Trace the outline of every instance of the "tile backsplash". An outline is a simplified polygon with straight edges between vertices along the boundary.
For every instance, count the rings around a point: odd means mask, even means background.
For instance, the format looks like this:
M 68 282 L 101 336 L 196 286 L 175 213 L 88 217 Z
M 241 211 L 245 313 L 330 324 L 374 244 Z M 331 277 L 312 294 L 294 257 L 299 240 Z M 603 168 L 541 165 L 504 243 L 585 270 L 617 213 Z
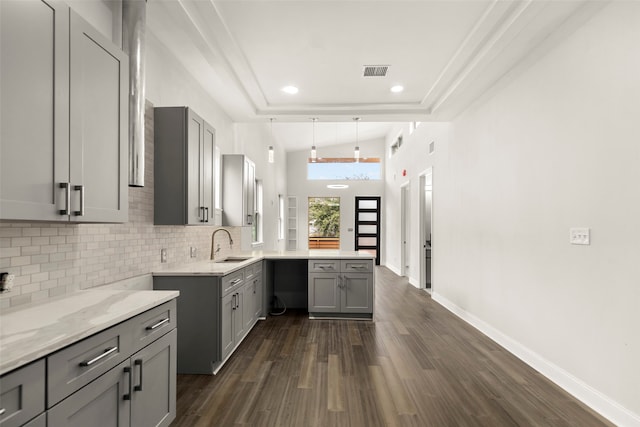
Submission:
M 122 224 L 68 224 L 29 222 L 0 222 L 0 271 L 9 272 L 15 275 L 13 290 L 0 294 L 0 309 L 19 305 L 105 284 L 181 264 L 209 259 L 211 251 L 211 235 L 217 227 L 187 226 L 157 226 L 153 224 L 154 177 L 153 162 L 153 106 L 147 102 L 145 137 L 145 188 L 129 188 L 129 222 Z M 231 250 L 226 243 L 226 233 L 218 233 L 215 241 L 221 243 L 220 257 L 240 250 L 241 228 L 225 227 L 231 234 L 236 243 Z M 167 264 L 161 264 L 161 252 L 163 248 L 167 249 Z M 190 247 L 196 247 L 198 257 L 190 258 Z

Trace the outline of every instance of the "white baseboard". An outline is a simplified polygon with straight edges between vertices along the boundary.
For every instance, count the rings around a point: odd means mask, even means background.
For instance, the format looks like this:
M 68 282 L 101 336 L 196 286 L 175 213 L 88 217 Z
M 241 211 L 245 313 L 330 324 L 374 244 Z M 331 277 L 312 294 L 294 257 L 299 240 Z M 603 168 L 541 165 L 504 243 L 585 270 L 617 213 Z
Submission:
M 418 288 L 420 288 L 420 285 L 419 280 L 411 277 L 409 277 L 409 283 L 415 287 Z
M 640 416 L 625 408 L 612 399 L 585 383 L 560 367 L 552 363 L 541 356 L 482 320 L 458 306 L 435 291 L 432 295 L 432 299 L 495 341 L 524 362 L 538 371 L 553 382 L 594 410 L 618 426 L 631 427 L 640 427 Z

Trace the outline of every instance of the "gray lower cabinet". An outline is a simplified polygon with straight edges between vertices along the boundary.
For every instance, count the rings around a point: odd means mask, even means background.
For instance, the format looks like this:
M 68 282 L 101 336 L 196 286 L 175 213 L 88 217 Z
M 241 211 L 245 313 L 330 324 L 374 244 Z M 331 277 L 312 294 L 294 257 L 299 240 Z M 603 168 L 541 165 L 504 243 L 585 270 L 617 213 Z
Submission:
M 156 107 L 154 111 L 154 167 L 157 172 L 155 178 L 154 223 L 161 225 L 215 225 L 215 195 L 214 174 L 215 156 L 215 129 L 188 107 Z
M 104 426 L 167 427 L 176 416 L 176 364 L 177 356 L 176 301 L 173 300 L 146 311 L 123 322 L 70 345 L 39 360 L 2 376 L 0 380 L 0 427 L 69 427 Z
M 175 313 L 175 301 L 151 310 L 113 328 L 116 332 L 109 330 L 82 341 L 54 354 L 48 361 L 50 367 L 49 378 L 49 402 L 55 402 L 58 387 L 66 391 L 65 384 L 78 390 L 67 396 L 63 396 L 57 404 L 50 403 L 48 414 L 48 427 L 65 426 L 77 427 L 94 426 L 168 426 L 176 415 L 176 379 L 177 335 Z M 156 338 L 134 353 L 131 351 L 141 347 L 139 336 L 147 335 Z M 92 373 L 95 379 L 88 381 L 76 371 L 75 366 Z M 104 363 L 111 359 L 125 359 L 113 368 Z M 94 347 L 103 349 L 93 357 L 86 358 Z M 114 346 L 106 347 L 98 342 L 115 342 Z M 73 384 L 79 381 L 84 386 L 78 387 Z
M 5 427 L 16 427 L 24 424 L 45 411 L 45 361 L 42 359 L 33 363 L 2 376 L 0 379 L 0 426 Z
M 0 38 L 2 42 L 0 65 L 1 116 L 0 121 L 0 219 L 87 222 L 126 222 L 128 217 L 127 158 L 128 105 L 128 57 L 119 49 L 62 2 L 51 0 L 8 0 L 0 2 Z
M 311 316 L 328 317 L 335 315 L 344 315 L 348 317 L 365 318 L 372 318 L 374 299 L 374 283 L 373 260 L 320 260 L 309 260 L 308 289 L 308 308 Z
M 178 337 L 178 374 L 214 374 L 250 331 L 257 321 L 257 313 L 263 314 L 262 262 L 260 261 L 221 277 L 217 276 L 154 276 L 154 290 L 180 290 L 180 296 L 177 302 L 180 313 L 181 331 Z

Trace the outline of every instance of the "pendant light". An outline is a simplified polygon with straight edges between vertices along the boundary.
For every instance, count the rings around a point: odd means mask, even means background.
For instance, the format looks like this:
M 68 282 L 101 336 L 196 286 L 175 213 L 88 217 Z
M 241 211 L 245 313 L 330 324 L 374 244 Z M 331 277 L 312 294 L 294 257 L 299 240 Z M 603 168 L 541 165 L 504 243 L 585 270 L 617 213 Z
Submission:
M 268 146 L 268 162 L 270 163 L 274 163 L 274 150 L 273 145 Z M 274 118 L 270 118 L 270 125 L 271 137 L 271 141 L 273 144 L 274 139 L 273 134 L 273 122 Z
M 311 158 L 311 162 L 315 163 L 317 160 L 317 155 L 315 143 L 315 123 L 317 120 L 317 118 L 312 118 L 312 137 Z
M 358 143 L 358 123 L 360 119 L 361 118 L 357 117 L 352 119 L 356 122 L 356 144 L 354 150 L 354 159 L 356 163 L 359 162 L 360 154 L 360 149 Z

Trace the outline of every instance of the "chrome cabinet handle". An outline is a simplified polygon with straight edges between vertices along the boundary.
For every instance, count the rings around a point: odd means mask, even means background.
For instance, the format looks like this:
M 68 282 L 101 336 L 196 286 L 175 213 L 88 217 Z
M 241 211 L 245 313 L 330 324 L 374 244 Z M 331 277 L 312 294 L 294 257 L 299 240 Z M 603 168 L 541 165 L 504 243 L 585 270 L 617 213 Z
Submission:
M 342 279 L 341 275 L 337 275 L 337 282 L 338 282 L 337 286 L 340 288 L 342 288 Z
M 61 183 L 60 182 L 59 187 L 65 189 L 65 209 L 59 211 L 60 216 L 61 215 L 69 215 L 70 205 L 70 197 L 71 199 L 70 190 L 70 184 L 68 183 Z
M 209 222 L 209 208 L 207 207 L 205 207 L 206 218 L 204 222 Z
M 103 353 L 88 361 L 84 361 L 79 364 L 79 366 L 84 367 L 88 367 L 118 350 L 118 346 L 114 347 L 113 347 L 105 349 Z
M 243 279 L 240 278 L 236 279 L 230 282 L 231 285 L 235 285 L 241 282 L 242 280 Z
M 132 383 L 131 372 L 131 368 L 127 366 L 128 367 L 124 367 L 124 371 L 127 375 L 128 373 L 128 385 L 129 383 L 128 389 L 128 393 L 125 393 L 123 396 L 123 400 L 131 400 L 131 389 Z
M 6 411 L 6 409 L 4 408 L 0 408 L 0 417 L 2 414 L 3 416 Z
M 139 384 L 135 386 L 134 387 L 134 391 L 142 391 L 143 389 L 143 360 L 141 359 L 137 359 L 133 362 L 135 366 L 139 366 Z
M 236 301 L 235 303 L 236 294 L 233 294 L 232 297 L 232 310 L 235 310 L 236 308 Z
M 170 318 L 166 318 L 162 320 L 151 326 L 147 326 L 145 329 L 149 331 L 156 329 L 166 323 L 169 322 Z
M 362 264 L 357 264 L 359 265 L 352 265 L 351 268 L 358 269 L 362 269 L 366 268 L 366 265 Z
M 85 190 L 84 185 L 75 185 L 73 189 L 76 191 L 80 191 L 80 210 L 78 211 L 74 211 L 74 215 L 77 216 L 84 216 L 85 212 Z
M 202 206 L 199 208 L 201 212 L 201 217 L 200 222 L 205 222 L 205 207 Z

